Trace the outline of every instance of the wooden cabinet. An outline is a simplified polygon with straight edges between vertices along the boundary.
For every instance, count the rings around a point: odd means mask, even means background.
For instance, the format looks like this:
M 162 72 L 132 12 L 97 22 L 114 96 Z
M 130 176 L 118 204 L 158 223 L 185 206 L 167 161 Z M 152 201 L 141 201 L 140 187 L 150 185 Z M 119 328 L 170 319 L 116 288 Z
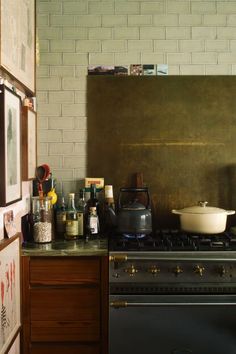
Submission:
M 108 327 L 108 260 L 106 256 L 86 257 L 34 257 L 22 256 L 22 322 L 23 326 L 22 337 L 22 352 L 25 354 L 37 354 L 41 353 L 48 354 L 53 352 L 59 354 L 107 354 L 108 338 L 107 339 Z

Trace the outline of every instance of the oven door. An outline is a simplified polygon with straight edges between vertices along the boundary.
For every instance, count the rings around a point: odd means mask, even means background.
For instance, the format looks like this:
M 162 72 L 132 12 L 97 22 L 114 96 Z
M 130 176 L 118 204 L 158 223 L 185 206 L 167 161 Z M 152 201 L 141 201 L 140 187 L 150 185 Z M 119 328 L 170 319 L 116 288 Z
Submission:
M 225 353 L 230 354 L 236 354 L 236 295 L 130 295 L 126 296 L 110 295 L 109 332 L 109 354 L 221 354 Z

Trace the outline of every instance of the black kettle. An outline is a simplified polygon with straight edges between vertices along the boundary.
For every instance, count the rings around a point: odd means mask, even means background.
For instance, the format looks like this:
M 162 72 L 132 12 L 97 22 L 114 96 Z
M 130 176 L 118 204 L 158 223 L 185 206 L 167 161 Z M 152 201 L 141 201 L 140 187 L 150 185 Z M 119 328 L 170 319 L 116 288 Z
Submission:
M 117 220 L 117 232 L 119 233 L 133 235 L 142 235 L 140 234 L 149 235 L 152 231 L 152 217 L 150 203 L 150 198 L 148 188 L 121 188 L 118 199 Z M 126 205 L 122 205 L 121 199 L 124 192 L 132 193 L 136 194 L 142 192 L 147 194 L 147 201 L 146 206 L 140 203 L 135 198 Z

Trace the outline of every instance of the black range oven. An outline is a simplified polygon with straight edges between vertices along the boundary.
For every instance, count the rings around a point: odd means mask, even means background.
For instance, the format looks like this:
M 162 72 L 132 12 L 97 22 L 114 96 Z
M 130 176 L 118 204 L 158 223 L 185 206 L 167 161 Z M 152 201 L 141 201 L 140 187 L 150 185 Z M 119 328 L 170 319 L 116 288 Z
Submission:
M 110 265 L 109 272 L 109 342 L 110 354 L 191 354 L 236 354 L 236 236 L 226 233 L 214 236 L 185 234 L 177 230 L 160 230 L 153 235 L 140 238 L 130 238 L 119 236 L 110 239 L 109 252 Z

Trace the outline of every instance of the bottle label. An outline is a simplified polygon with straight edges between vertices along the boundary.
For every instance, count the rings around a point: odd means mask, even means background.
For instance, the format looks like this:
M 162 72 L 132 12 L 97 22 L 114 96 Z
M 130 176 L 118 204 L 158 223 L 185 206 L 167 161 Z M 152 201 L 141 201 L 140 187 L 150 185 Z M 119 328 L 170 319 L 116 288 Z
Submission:
M 98 232 L 98 217 L 93 215 L 92 214 L 89 218 L 89 227 L 91 234 L 97 234 Z
M 77 213 L 78 221 L 78 234 L 79 236 L 83 236 L 84 234 L 84 214 L 79 212 Z
M 71 236 L 73 237 L 78 236 L 78 220 L 67 220 L 66 223 L 66 234 L 67 236 Z

